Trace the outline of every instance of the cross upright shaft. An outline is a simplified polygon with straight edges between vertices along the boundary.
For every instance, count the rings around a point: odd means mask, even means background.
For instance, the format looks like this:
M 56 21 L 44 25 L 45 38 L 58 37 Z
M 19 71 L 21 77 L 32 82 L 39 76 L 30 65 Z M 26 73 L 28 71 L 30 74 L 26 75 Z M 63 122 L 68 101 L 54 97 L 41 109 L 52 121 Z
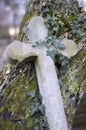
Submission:
M 37 77 L 40 91 L 41 95 L 42 93 L 43 98 L 43 102 L 45 106 L 46 110 L 46 114 L 48 121 L 50 130 L 67 130 L 66 118 L 65 117 L 63 105 L 62 103 L 62 99 L 59 86 L 58 81 L 53 60 L 48 56 L 44 55 L 39 55 L 37 59 L 36 60 L 35 64 Z

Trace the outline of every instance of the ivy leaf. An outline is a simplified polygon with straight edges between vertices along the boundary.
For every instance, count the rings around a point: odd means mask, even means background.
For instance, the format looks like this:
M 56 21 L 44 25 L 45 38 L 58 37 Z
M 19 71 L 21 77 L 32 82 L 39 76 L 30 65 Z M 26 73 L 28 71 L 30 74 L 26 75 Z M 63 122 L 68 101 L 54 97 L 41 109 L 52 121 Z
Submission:
M 62 50 L 66 49 L 66 47 L 63 43 L 59 43 L 58 46 L 59 49 Z
M 39 123 L 39 119 L 37 117 L 34 121 L 35 123 Z
M 40 112 L 44 115 L 45 113 L 45 107 L 42 103 L 42 106 L 41 104 L 39 108 L 38 108 Z
M 52 41 L 51 42 L 47 42 L 46 47 L 49 47 L 53 44 Z
M 28 92 L 28 97 L 29 95 L 32 99 L 35 98 L 36 94 L 36 90 L 31 90 L 33 91 Z
M 61 64 L 63 66 L 67 65 L 68 64 L 68 60 L 63 60 Z
M 61 55 L 59 58 L 60 62 L 61 61 L 65 60 L 65 56 Z
M 81 36 L 83 36 L 84 32 L 82 30 L 78 30 L 77 33 L 78 34 Z
M 31 106 L 30 110 L 32 110 L 30 112 L 32 117 L 38 110 L 38 108 L 34 106 Z
M 38 126 L 34 126 L 33 130 L 39 130 L 39 127 Z
M 47 19 L 50 20 L 52 20 L 52 17 L 49 15 L 47 15 Z
M 52 51 L 48 50 L 47 52 L 47 56 L 50 56 L 55 62 L 55 56 L 57 53 L 57 51 L 55 50 L 50 50 Z
M 61 21 L 60 21 L 57 23 L 61 26 L 64 26 L 64 23 Z
M 43 107 L 39 105 L 41 104 L 37 102 L 35 104 L 30 107 L 31 112 L 31 116 L 32 116 L 37 112 L 40 110 L 42 113 L 42 108 L 40 107 Z
M 54 26 L 53 31 L 57 31 L 58 33 L 58 29 L 59 28 L 55 27 Z
M 65 75 L 66 71 L 65 68 L 61 68 L 63 69 L 60 69 L 60 74 Z M 60 86 L 62 84 L 59 80 Z

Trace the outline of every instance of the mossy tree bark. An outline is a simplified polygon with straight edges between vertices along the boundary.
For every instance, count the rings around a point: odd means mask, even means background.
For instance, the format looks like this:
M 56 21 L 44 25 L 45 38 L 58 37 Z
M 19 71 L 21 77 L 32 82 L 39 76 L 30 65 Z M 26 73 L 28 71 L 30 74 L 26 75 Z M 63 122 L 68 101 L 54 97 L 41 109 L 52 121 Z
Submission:
M 48 26 L 49 32 L 49 36 L 53 35 L 57 37 L 57 39 L 61 36 L 66 37 L 75 41 L 78 47 L 78 53 L 73 57 L 69 60 L 69 64 L 65 67 L 66 69 L 66 73 L 67 74 L 63 75 L 60 74 L 59 78 L 60 76 L 63 80 L 63 85 L 62 89 L 61 89 L 64 101 L 64 105 L 68 120 L 69 124 L 72 120 L 73 113 L 74 107 L 74 103 L 76 107 L 78 101 L 77 100 L 76 102 L 78 93 L 81 93 L 81 91 L 86 85 L 86 78 L 85 74 L 86 70 L 85 64 L 86 66 L 86 36 L 85 19 L 85 15 L 86 13 L 81 10 L 81 8 L 79 8 L 78 3 L 72 0 L 68 1 L 64 1 L 62 0 L 57 2 L 56 0 L 55 1 L 51 0 L 45 1 L 47 0 L 41 1 L 37 0 L 35 1 L 29 1 L 26 8 L 26 14 L 22 23 L 21 28 L 20 40 L 23 41 L 25 40 L 25 35 L 22 28 L 23 28 L 26 22 L 26 21 L 30 20 L 33 16 L 38 15 L 40 15 L 44 17 Z M 72 104 L 70 99 L 71 95 L 73 96 L 74 94 L 74 100 L 73 104 Z M 80 27 L 81 25 L 82 27 L 82 28 Z M 69 104 L 67 103 L 70 102 Z M 72 110 L 71 108 L 72 105 Z M 52 11 L 51 9 L 52 7 Z M 64 31 L 63 29 L 64 27 Z
M 42 104 L 42 97 L 40 96 L 38 87 L 35 73 L 34 64 L 32 63 L 25 63 L 18 66 L 12 66 L 11 65 L 9 74 L 8 76 L 7 72 L 9 69 L 5 67 L 5 71 L 4 69 L 1 73 L 0 71 L 0 84 L 3 85 L 3 89 L 1 89 L 0 94 L 0 129 L 5 130 L 34 130 L 39 129 L 37 130 L 43 129 L 48 130 L 48 126 L 46 117 L 45 116 L 45 109 L 43 105 Z
M 80 89 L 84 88 L 86 84 L 86 78 L 85 74 L 86 70 L 85 64 L 86 66 L 86 49 L 85 45 L 86 39 L 86 26 L 84 25 L 84 21 L 86 20 L 84 16 L 85 12 L 82 12 L 74 1 L 67 4 L 66 1 L 58 1 L 48 0 L 48 3 L 47 0 L 42 1 L 38 0 L 37 1 L 31 0 L 31 4 L 30 2 L 28 2 L 25 16 L 21 25 L 21 29 L 19 37 L 20 42 L 21 41 L 27 41 L 27 36 L 26 38 L 24 31 L 23 33 L 23 28 L 30 19 L 35 15 L 42 15 L 46 20 L 48 24 L 47 24 L 49 28 L 49 35 L 55 35 L 57 38 L 61 36 L 65 36 L 71 39 L 75 40 L 78 45 L 82 46 L 82 49 L 73 57 L 69 60 L 69 63 L 66 68 L 66 75 L 59 75 L 63 80 L 64 84 L 62 89 L 62 94 L 64 98 L 64 104 L 65 108 L 69 107 L 67 104 L 67 100 L 70 95 L 71 94 L 75 94 L 75 98 L 77 94 L 77 93 Z M 2 72 L 1 73 L 0 80 L 0 84 L 2 85 L 5 79 L 6 82 L 3 88 L 0 93 L 0 128 L 3 130 L 33 130 L 40 130 L 45 129 L 43 130 L 48 130 L 47 122 L 45 117 L 44 114 L 44 110 L 39 93 L 36 77 L 34 69 L 33 63 L 28 64 L 22 64 L 24 65 L 18 67 L 16 66 L 12 66 L 9 75 L 7 75 L 6 70 Z M 68 114 L 68 120 L 70 124 L 72 116 L 71 112 L 71 108 Z M 82 18 L 83 22 L 81 20 Z M 72 9 L 73 6 L 73 11 Z M 81 27 L 79 26 L 82 25 Z

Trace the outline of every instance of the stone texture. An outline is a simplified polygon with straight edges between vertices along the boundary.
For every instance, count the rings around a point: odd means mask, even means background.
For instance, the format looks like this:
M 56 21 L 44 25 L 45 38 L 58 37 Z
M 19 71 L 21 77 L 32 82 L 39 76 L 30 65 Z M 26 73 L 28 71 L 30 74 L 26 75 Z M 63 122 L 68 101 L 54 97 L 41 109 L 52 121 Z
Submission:
M 82 7 L 85 12 L 86 12 L 86 0 L 78 0 L 79 6 Z
M 42 41 L 47 37 L 48 31 L 48 30 L 44 23 L 44 19 L 40 16 L 36 16 L 32 18 L 28 24 L 24 27 L 24 31 L 29 40 L 33 42 L 31 43 L 39 42 L 37 41 Z
M 8 48 L 8 55 L 11 59 L 18 60 L 20 62 L 24 60 L 28 57 L 28 59 L 32 56 L 37 56 L 35 63 L 36 72 L 38 81 L 40 92 L 43 98 L 43 104 L 45 105 L 46 109 L 46 114 L 48 121 L 50 130 L 63 130 L 64 127 L 64 130 L 68 130 L 67 128 L 67 124 L 65 115 L 63 106 L 62 99 L 58 82 L 58 80 L 55 68 L 54 63 L 50 56 L 47 56 L 47 50 L 45 46 L 41 45 L 33 48 L 31 44 L 22 43 L 18 41 L 14 41 Z
M 76 43 L 72 40 L 70 40 L 66 38 L 65 38 L 60 42 L 65 45 L 66 48 L 63 50 L 59 50 L 63 55 L 69 58 L 70 58 L 75 55 L 78 51 L 78 49 Z

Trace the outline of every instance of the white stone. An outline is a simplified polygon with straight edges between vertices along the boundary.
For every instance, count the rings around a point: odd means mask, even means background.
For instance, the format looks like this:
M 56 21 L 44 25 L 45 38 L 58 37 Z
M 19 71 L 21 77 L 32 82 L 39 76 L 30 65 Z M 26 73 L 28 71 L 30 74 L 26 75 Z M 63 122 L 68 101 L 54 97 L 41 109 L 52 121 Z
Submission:
M 57 75 L 55 69 L 54 63 L 50 56 L 47 56 L 47 48 L 45 46 L 41 45 L 33 48 L 31 44 L 22 43 L 18 41 L 15 41 L 9 45 L 7 53 L 9 57 L 20 62 L 24 60 L 24 59 L 28 57 L 28 59 L 32 56 L 37 56 L 36 60 L 35 61 L 35 65 L 36 71 L 39 87 L 40 92 L 43 98 L 43 104 L 45 105 L 46 109 L 46 114 L 48 121 L 49 125 L 49 129 L 52 130 L 68 130 L 67 125 L 66 119 L 64 111 L 62 99 L 60 91 L 60 87 L 59 87 Z
M 24 27 L 24 31 L 26 35 L 29 39 L 31 41 L 33 42 L 31 43 L 35 43 L 36 42 L 45 40 L 46 36 L 47 38 L 48 30 L 44 23 L 44 19 L 40 16 L 36 16 L 32 18 L 28 24 Z
M 86 12 L 86 0 L 78 0 L 79 6 L 82 7 L 85 12 Z
M 70 40 L 66 38 L 65 38 L 60 42 L 65 45 L 66 48 L 64 50 L 60 50 L 59 48 L 59 52 L 60 52 L 65 56 L 69 58 L 71 58 L 73 56 L 78 52 L 78 48 L 76 44 L 73 40 Z

